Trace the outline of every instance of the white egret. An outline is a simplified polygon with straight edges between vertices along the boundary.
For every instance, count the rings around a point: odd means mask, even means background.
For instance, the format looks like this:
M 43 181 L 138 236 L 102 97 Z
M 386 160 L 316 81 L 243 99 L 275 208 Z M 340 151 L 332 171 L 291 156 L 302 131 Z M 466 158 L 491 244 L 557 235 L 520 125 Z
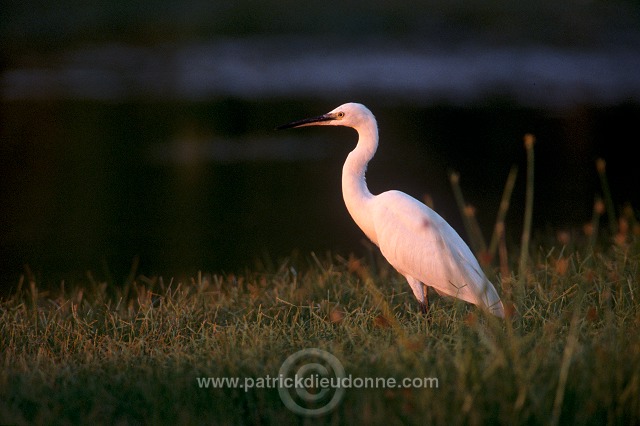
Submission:
M 468 246 L 458 234 L 443 218 L 430 208 L 405 193 L 393 190 L 373 195 L 366 186 L 365 173 L 368 162 L 374 157 L 378 144 L 378 132 L 376 119 L 369 109 L 359 103 L 346 103 L 326 114 L 285 124 L 277 129 L 322 125 L 351 127 L 357 131 L 359 138 L 356 148 L 349 153 L 343 167 L 342 180 L 343 197 L 347 208 L 353 219 L 371 241 L 377 245 L 385 258 L 408 282 L 423 311 L 428 309 L 426 286 L 431 286 L 440 294 L 454 297 L 476 305 L 500 317 L 504 317 L 504 307 L 492 283 L 488 280 Z

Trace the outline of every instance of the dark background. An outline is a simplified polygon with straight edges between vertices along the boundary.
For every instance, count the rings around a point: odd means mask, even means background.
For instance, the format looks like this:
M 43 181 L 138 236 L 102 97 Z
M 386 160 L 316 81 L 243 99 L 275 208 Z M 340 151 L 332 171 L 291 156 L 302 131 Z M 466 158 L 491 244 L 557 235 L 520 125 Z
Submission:
M 53 281 L 89 270 L 100 277 L 122 283 L 134 259 L 139 259 L 137 273 L 193 276 L 197 271 L 230 272 L 272 263 L 295 252 L 367 253 L 362 234 L 349 217 L 340 194 L 341 164 L 357 138 L 350 129 L 309 128 L 275 132 L 276 125 L 328 111 L 347 101 L 366 103 L 380 121 L 381 145 L 369 168 L 368 181 L 373 193 L 397 188 L 419 199 L 428 193 L 440 213 L 467 239 L 448 181 L 448 172 L 458 170 L 466 200 L 475 206 L 486 237 L 490 233 L 508 171 L 514 163 L 520 167 L 507 224 L 509 240 L 517 244 L 521 228 L 525 170 L 524 133 L 537 136 L 534 222 L 537 232 L 553 236 L 556 230 L 577 230 L 590 219 L 594 197 L 601 192 L 594 159 L 604 157 L 616 207 L 640 205 L 637 145 L 640 116 L 640 9 L 634 1 L 593 1 L 539 2 L 535 5 L 501 1 L 361 2 L 242 1 L 238 2 L 61 2 L 9 3 L 2 10 L 2 98 L 0 126 L 2 288 L 14 287 L 25 268 Z

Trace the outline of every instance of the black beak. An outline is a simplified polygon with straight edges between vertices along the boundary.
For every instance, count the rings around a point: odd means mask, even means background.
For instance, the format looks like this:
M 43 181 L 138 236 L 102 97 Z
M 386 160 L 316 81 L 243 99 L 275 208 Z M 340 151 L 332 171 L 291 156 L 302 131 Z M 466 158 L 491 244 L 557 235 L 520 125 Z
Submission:
M 310 126 L 320 122 L 330 121 L 334 119 L 334 116 L 331 114 L 325 114 L 323 115 L 309 118 L 296 121 L 276 127 L 276 130 L 281 130 L 291 128 L 301 127 L 306 126 Z

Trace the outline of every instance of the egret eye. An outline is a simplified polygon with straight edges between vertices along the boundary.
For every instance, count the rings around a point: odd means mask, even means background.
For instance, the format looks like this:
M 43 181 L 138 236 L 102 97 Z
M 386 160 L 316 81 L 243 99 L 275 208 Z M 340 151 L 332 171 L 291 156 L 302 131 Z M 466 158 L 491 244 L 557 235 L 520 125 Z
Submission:
M 336 118 L 341 119 L 345 116 L 345 113 L 341 111 L 336 114 Z

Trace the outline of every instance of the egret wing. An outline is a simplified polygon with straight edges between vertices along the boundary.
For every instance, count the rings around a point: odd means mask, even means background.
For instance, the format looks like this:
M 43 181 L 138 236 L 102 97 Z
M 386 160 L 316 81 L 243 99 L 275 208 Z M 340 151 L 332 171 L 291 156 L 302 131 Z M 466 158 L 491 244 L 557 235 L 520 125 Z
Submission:
M 410 196 L 398 191 L 389 191 L 375 197 L 371 211 L 380 250 L 389 263 L 403 275 L 408 275 L 435 289 L 440 293 L 458 298 L 477 305 L 488 307 L 495 311 L 502 311 L 502 306 L 496 290 L 483 273 L 475 257 L 467 245 L 452 227 L 434 211 Z

